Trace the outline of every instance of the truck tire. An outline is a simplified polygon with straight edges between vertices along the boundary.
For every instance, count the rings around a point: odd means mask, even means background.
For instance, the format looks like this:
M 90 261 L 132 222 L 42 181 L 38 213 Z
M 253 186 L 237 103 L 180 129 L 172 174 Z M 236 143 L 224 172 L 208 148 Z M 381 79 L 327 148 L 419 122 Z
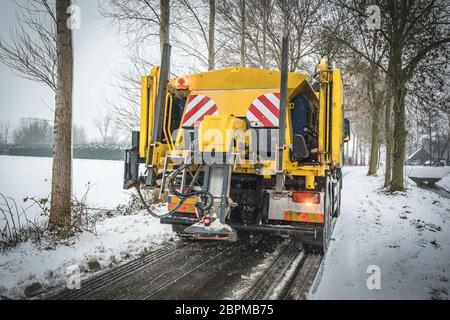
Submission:
M 341 189 L 341 184 L 339 181 L 338 186 L 338 191 L 339 189 L 337 196 L 338 198 L 335 211 L 334 212 L 334 216 L 332 217 L 336 218 L 340 216 L 341 206 L 341 193 L 342 187 Z
M 322 235 L 322 245 L 321 250 L 324 255 L 328 248 L 331 236 L 332 230 L 331 228 L 332 224 L 331 224 L 333 217 L 333 208 L 332 189 L 331 180 L 327 175 L 325 183 L 325 196 L 324 219 L 324 225 Z

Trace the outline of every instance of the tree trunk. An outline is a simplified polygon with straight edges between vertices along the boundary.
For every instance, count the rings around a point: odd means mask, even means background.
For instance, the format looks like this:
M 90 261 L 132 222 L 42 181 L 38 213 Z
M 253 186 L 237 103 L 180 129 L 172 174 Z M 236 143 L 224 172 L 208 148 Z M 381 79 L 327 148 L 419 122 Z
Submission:
M 431 112 L 430 110 L 428 117 L 428 122 L 429 140 L 429 157 L 430 165 L 431 165 L 433 157 L 432 142 L 432 125 L 431 116 Z
M 362 143 L 361 145 L 362 149 L 362 158 L 361 162 L 364 167 L 366 164 L 366 153 L 367 149 L 365 145 L 365 144 Z
M 449 165 L 450 163 L 450 111 L 448 108 L 447 111 L 447 118 L 448 122 L 447 133 L 447 165 Z
M 240 0 L 240 11 L 241 19 L 240 40 L 241 41 L 240 48 L 240 56 L 241 66 L 244 67 L 246 66 L 245 51 L 246 51 L 245 44 L 245 40 L 246 20 L 245 14 L 246 10 L 245 5 L 245 0 Z
M 404 176 L 403 176 L 405 157 L 405 147 L 407 132 L 405 126 L 405 122 L 406 118 L 405 113 L 405 85 L 400 80 L 396 87 L 394 101 L 394 134 L 393 157 L 392 177 L 390 191 L 404 191 Z
M 363 148 L 362 141 L 359 141 L 359 157 L 360 155 L 359 163 L 361 166 L 365 165 L 364 160 L 364 152 Z
M 447 120 L 448 124 L 447 128 L 447 165 L 450 165 L 450 109 L 447 109 Z
M 392 172 L 392 154 L 393 136 L 391 130 L 392 108 L 392 99 L 390 95 L 389 95 L 385 110 L 385 142 L 386 144 L 385 167 L 384 188 L 389 188 L 390 187 Z
M 349 143 L 347 143 L 349 142 L 345 143 L 345 150 L 344 165 L 348 165 L 349 163 Z
M 262 31 L 263 33 L 262 38 L 263 36 L 262 53 L 263 57 L 262 66 L 263 69 L 267 69 L 267 28 L 268 20 L 269 0 L 268 2 L 267 0 L 263 2 L 263 22 Z
M 210 8 L 209 19 L 209 31 L 208 38 L 209 36 L 208 43 L 208 70 L 212 70 L 215 69 L 215 23 L 216 7 L 215 0 L 210 0 L 209 5 L 210 3 L 209 10 Z
M 353 134 L 352 152 L 351 160 L 351 164 L 354 165 L 358 164 L 356 162 L 356 149 L 357 135 L 355 134 Z
M 55 232 L 60 237 L 66 237 L 70 231 L 71 217 L 72 169 L 72 97 L 73 75 L 73 55 L 72 32 L 68 27 L 70 0 L 57 0 L 56 5 L 57 35 L 56 34 L 57 56 L 57 82 L 55 98 L 54 133 L 52 175 L 51 208 L 49 222 L 49 229 Z
M 170 36 L 169 32 L 170 14 L 170 0 L 160 0 L 160 30 L 159 34 L 160 40 L 160 49 L 161 57 L 162 59 L 163 47 L 165 43 L 170 43 L 169 36 Z
M 371 141 L 370 160 L 369 164 L 368 175 L 376 175 L 377 173 L 378 164 L 379 158 L 378 160 L 379 148 L 379 139 L 380 133 L 379 122 L 380 110 L 378 106 L 374 106 L 372 109 L 372 120 Z

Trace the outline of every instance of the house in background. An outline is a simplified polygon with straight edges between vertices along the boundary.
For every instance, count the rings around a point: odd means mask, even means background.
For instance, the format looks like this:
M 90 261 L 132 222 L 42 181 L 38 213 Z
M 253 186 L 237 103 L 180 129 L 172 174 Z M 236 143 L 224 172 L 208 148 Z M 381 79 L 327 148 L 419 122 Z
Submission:
M 408 157 L 407 161 L 406 161 L 408 165 L 423 165 L 427 163 L 430 163 L 430 159 L 433 160 L 428 151 L 426 151 L 422 146 L 421 148 L 417 150 Z

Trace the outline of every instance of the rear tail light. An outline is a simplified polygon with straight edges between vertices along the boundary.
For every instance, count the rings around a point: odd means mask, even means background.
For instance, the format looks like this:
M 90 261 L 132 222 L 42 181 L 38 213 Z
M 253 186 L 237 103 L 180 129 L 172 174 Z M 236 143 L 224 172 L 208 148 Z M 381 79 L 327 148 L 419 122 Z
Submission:
M 306 192 L 293 192 L 292 195 L 292 201 L 295 202 L 304 204 L 307 206 L 311 206 L 315 204 L 319 204 L 320 202 L 320 193 Z

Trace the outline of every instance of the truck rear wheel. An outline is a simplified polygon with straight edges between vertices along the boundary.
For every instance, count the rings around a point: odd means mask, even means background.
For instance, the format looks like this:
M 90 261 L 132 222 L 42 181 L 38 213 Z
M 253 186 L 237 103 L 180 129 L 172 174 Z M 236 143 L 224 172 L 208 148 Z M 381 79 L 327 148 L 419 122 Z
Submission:
M 322 245 L 321 250 L 324 255 L 328 248 L 331 236 L 332 230 L 331 228 L 332 224 L 331 224 L 333 217 L 333 208 L 332 187 L 332 183 L 330 177 L 327 176 L 325 186 L 325 196 L 324 219 L 324 225 L 322 235 Z
M 339 182 L 338 187 L 338 191 L 337 195 L 336 208 L 334 208 L 334 212 L 333 217 L 335 218 L 339 217 L 341 209 L 341 185 Z

